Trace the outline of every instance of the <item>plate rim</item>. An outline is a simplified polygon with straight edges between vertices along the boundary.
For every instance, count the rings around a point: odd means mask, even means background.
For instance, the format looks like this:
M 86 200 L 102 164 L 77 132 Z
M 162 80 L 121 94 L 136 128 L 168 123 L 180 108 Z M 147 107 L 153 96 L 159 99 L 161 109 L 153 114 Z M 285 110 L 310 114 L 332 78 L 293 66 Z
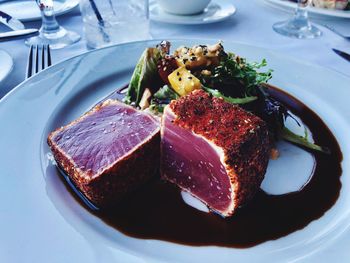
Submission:
M 250 48 L 255 48 L 264 51 L 270 52 L 274 55 L 278 55 L 280 59 L 287 58 L 291 61 L 304 64 L 305 65 L 311 65 L 316 68 L 325 70 L 328 72 L 343 76 L 349 79 L 350 77 L 347 75 L 325 67 L 319 66 L 319 65 L 303 61 L 297 59 L 284 54 L 280 52 L 265 48 L 236 41 L 226 41 L 228 43 L 246 46 Z M 186 41 L 208 41 L 212 42 L 216 40 L 212 39 L 180 38 L 169 38 L 169 40 L 177 41 L 186 43 Z M 141 43 L 139 42 L 148 43 L 155 43 L 160 40 L 157 39 L 153 40 L 148 40 L 138 41 L 110 46 L 102 49 L 107 49 L 111 48 L 111 49 L 115 46 L 126 46 L 135 43 Z M 93 50 L 75 56 L 66 60 L 64 60 L 54 65 L 66 63 L 70 60 L 76 59 L 78 57 L 82 57 L 88 53 L 94 52 L 98 52 L 98 50 Z M 23 87 L 27 86 L 25 85 L 26 81 L 18 85 L 14 90 L 20 90 L 21 86 Z M 2 99 L 0 101 L 0 111 L 4 109 L 1 107 L 6 101 Z M 45 69 L 45 71 L 49 71 L 52 67 Z M 39 76 L 40 73 L 32 77 L 34 78 Z M 7 94 L 6 97 L 10 97 Z M 149 257 L 149 255 L 146 256 Z
M 208 24 L 220 22 L 225 20 L 231 17 L 235 14 L 236 14 L 237 10 L 236 6 L 233 3 L 229 2 L 224 2 L 223 4 L 231 7 L 232 9 L 231 13 L 223 17 L 212 20 L 192 20 L 194 21 L 186 20 L 173 20 L 165 18 L 165 19 L 160 16 L 158 16 L 152 15 L 152 11 L 157 8 L 159 8 L 159 7 L 156 0 L 151 0 L 149 4 L 149 6 L 150 20 L 163 23 L 179 25 L 195 25 Z M 221 6 L 223 1 L 219 0 L 215 0 L 212 2 L 208 4 L 210 5 L 216 2 L 221 2 Z M 168 15 L 172 15 L 176 17 L 183 17 L 180 15 L 170 14 Z M 192 15 L 190 15 L 186 17 L 190 17 Z
M 64 0 L 64 3 L 62 3 L 66 6 L 63 10 L 56 12 L 58 11 L 55 11 L 55 15 L 58 16 L 63 15 L 70 12 L 79 5 L 80 1 L 81 0 Z M 41 16 L 36 16 L 32 15 L 31 17 L 21 18 L 17 18 L 22 22 L 29 22 L 41 20 Z M 8 3 L 6 2 L 2 3 L 4 4 Z M 1 2 L 0 4 L 0 9 L 1 7 Z
M 206 41 L 208 42 L 219 41 L 223 39 L 209 38 L 189 38 L 169 37 L 164 38 L 158 38 L 147 40 L 142 40 L 134 41 L 123 43 L 115 44 L 99 48 L 100 49 L 88 50 L 73 56 L 66 59 L 61 60 L 51 66 L 46 68 L 38 73 L 26 79 L 17 85 L 7 93 L 0 99 L 0 107 L 4 102 L 4 101 L 11 97 L 13 93 L 16 93 L 18 89 L 21 89 L 26 83 L 30 81 L 34 78 L 40 77 L 42 73 L 52 69 L 52 68 L 68 62 L 68 61 L 76 59 L 76 58 L 85 56 L 90 53 L 99 52 L 99 50 L 112 49 L 117 46 L 126 46 L 139 43 L 155 43 L 163 41 L 165 39 L 171 42 L 174 41 L 180 41 L 184 42 L 189 41 L 196 41 L 201 42 Z M 350 79 L 350 75 L 337 71 L 334 69 L 322 66 L 318 64 L 307 61 L 300 61 L 295 57 L 287 55 L 284 53 L 267 48 L 258 46 L 240 41 L 227 41 L 223 40 L 223 44 L 228 43 L 240 45 L 247 46 L 251 48 L 257 48 L 264 51 L 273 53 L 275 55 L 293 62 L 300 63 L 311 66 L 341 75 Z
M 329 17 L 346 19 L 350 19 L 350 10 L 336 10 L 321 8 L 314 7 L 309 5 L 306 9 L 308 10 L 309 14 L 317 16 L 324 16 Z M 279 8 L 284 10 L 291 11 L 296 8 L 296 3 L 290 2 L 286 0 L 262 0 L 266 3 L 267 3 L 276 8 Z

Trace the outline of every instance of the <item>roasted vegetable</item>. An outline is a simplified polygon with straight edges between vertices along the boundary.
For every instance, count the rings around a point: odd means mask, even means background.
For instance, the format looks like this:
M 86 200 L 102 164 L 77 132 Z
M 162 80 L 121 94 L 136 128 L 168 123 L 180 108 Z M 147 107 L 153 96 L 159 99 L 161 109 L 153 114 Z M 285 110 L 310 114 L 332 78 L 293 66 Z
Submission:
M 161 59 L 158 63 L 157 67 L 158 69 L 158 73 L 163 82 L 167 84 L 170 84 L 168 78 L 168 77 L 172 72 L 178 68 L 177 63 L 174 57 L 170 56 L 166 56 L 165 58 Z
M 224 52 L 223 47 L 221 43 L 217 43 L 217 44 L 209 46 L 205 45 L 197 45 L 190 48 L 188 47 L 181 47 L 177 49 L 174 53 L 174 57 L 176 58 L 177 63 L 179 67 L 184 66 L 188 69 L 207 68 L 210 66 L 216 66 L 219 64 L 220 58 Z
M 180 67 L 171 73 L 168 77 L 168 79 L 173 89 L 181 96 L 187 95 L 191 92 L 196 89 L 200 89 L 201 85 L 200 80 L 193 75 L 184 67 Z

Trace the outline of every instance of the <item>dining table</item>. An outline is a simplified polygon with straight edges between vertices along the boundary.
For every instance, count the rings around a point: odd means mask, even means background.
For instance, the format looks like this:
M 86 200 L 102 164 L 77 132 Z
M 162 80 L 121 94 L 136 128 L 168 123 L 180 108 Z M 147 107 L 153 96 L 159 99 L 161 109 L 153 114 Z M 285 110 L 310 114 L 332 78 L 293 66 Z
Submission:
M 212 39 L 225 42 L 232 41 L 264 48 L 278 52 L 298 60 L 317 65 L 329 68 L 346 75 L 350 75 L 350 63 L 333 52 L 332 48 L 334 48 L 350 53 L 350 42 L 326 28 L 323 25 L 327 24 L 333 27 L 345 35 L 350 35 L 350 19 L 311 16 L 311 21 L 317 25 L 322 31 L 322 36 L 315 39 L 295 39 L 286 37 L 273 32 L 272 25 L 276 22 L 285 20 L 293 14 L 284 10 L 278 9 L 268 4 L 263 0 L 253 0 L 247 1 L 231 0 L 232 4 L 236 7 L 236 13 L 229 18 L 223 21 L 209 24 L 187 25 L 176 25 L 168 23 L 156 22 L 151 21 L 150 26 L 150 37 L 154 39 Z M 14 61 L 14 69 L 2 84 L 0 82 L 0 99 L 13 89 L 25 79 L 25 74 L 29 49 L 24 43 L 24 39 L 0 43 L 0 48 L 8 52 L 12 57 Z M 78 7 L 68 13 L 57 17 L 59 24 L 66 28 L 77 32 L 82 36 L 82 40 L 75 44 L 65 48 L 52 51 L 52 59 L 54 64 L 85 52 L 90 51 L 86 46 L 83 30 L 83 23 L 79 8 Z M 26 28 L 40 28 L 42 21 L 34 21 L 25 23 Z M 5 26 L 0 25 L 0 31 L 5 30 Z
M 272 6 L 263 0 L 251 0 L 247 1 L 237 0 L 229 0 L 236 8 L 236 12 L 227 19 L 214 23 L 191 25 L 183 25 L 160 22 L 150 21 L 150 37 L 155 40 L 188 39 L 198 39 L 198 43 L 203 43 L 203 40 L 234 42 L 261 48 L 278 53 L 289 60 L 302 61 L 304 65 L 310 65 L 310 67 L 324 67 L 350 77 L 350 62 L 336 54 L 332 49 L 337 49 L 350 54 L 350 42 L 327 28 L 323 25 L 330 25 L 345 35 L 350 36 L 350 18 L 336 18 L 310 15 L 311 22 L 321 29 L 322 34 L 319 38 L 311 39 L 296 39 L 283 36 L 273 31 L 272 26 L 276 22 L 285 20 L 293 15 L 293 10 L 286 11 Z M 20 84 L 25 81 L 29 47 L 25 45 L 24 39 L 0 42 L 0 50 L 4 50 L 10 54 L 14 62 L 14 68 L 6 79 L 0 83 L 0 100 L 9 94 Z M 70 46 L 60 49 L 51 50 L 53 65 L 84 53 L 93 51 L 87 47 L 84 35 L 82 17 L 78 6 L 70 12 L 57 17 L 59 24 L 69 30 L 75 31 L 83 37 L 80 41 Z M 322 258 L 322 262 L 330 262 L 339 259 L 343 262 L 350 258 L 349 237 L 343 234 L 339 239 L 318 252 L 318 259 Z M 122 262 L 140 262 L 136 256 L 126 251 L 119 251 L 121 257 L 126 260 Z M 24 22 L 26 28 L 40 28 L 41 21 Z M 330 83 L 329 88 L 336 92 L 337 88 Z M 4 25 L 0 25 L 0 32 L 7 30 Z M 109 255 L 103 255 L 98 262 L 108 262 L 102 259 Z M 302 73 L 306 75 L 312 74 L 306 70 Z M 290 73 L 286 70 L 285 74 Z M 304 76 L 295 76 L 301 78 Z

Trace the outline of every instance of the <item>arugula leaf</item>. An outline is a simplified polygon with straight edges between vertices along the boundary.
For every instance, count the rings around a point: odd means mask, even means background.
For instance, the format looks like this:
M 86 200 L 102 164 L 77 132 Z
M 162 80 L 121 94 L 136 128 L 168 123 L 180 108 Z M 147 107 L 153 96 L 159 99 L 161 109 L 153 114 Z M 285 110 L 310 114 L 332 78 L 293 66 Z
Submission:
M 248 63 L 245 59 L 235 55 L 234 53 L 228 53 L 220 60 L 220 65 L 213 68 L 210 75 L 200 75 L 201 81 L 205 86 L 215 89 L 217 89 L 224 94 L 233 97 L 237 97 L 256 96 L 258 86 L 263 83 L 267 83 L 272 76 L 272 70 L 268 70 L 265 72 L 259 72 L 260 69 L 268 64 L 264 58 L 260 63 Z
M 244 104 L 249 103 L 258 99 L 257 98 L 256 96 L 247 96 L 243 98 L 234 98 L 225 96 L 217 90 L 216 89 L 212 89 L 202 86 L 203 87 L 201 88 L 210 94 L 215 97 L 222 98 L 227 102 L 234 104 Z
M 147 48 L 143 53 L 140 58 L 135 68 L 129 84 L 128 89 L 123 101 L 127 104 L 134 103 L 137 107 L 141 99 L 142 95 L 149 80 L 156 76 L 157 72 L 157 65 L 158 61 L 162 58 L 163 53 L 159 49 L 155 48 Z
M 281 129 L 281 134 L 280 134 L 283 139 L 296 144 L 303 146 L 312 150 L 314 150 L 329 154 L 330 152 L 330 150 L 328 148 L 320 146 L 316 144 L 309 142 L 307 138 L 308 136 L 306 133 L 305 137 L 298 135 L 294 133 L 286 127 L 284 126 L 282 130 Z

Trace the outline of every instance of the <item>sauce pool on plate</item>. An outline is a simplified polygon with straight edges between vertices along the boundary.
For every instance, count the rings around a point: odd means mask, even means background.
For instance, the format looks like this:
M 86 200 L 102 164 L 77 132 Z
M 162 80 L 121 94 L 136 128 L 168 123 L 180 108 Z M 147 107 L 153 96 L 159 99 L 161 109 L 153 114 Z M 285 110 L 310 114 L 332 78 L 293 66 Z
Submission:
M 314 167 L 310 181 L 300 191 L 281 195 L 270 195 L 259 189 L 254 199 L 245 206 L 241 208 L 230 218 L 223 218 L 213 213 L 206 213 L 195 209 L 187 205 L 182 198 L 180 189 L 175 186 L 160 179 L 152 181 L 126 198 L 115 207 L 107 211 L 101 211 L 81 200 L 72 190 L 73 185 L 64 181 L 67 188 L 80 203 L 93 214 L 115 229 L 129 236 L 145 239 L 155 239 L 188 245 L 197 246 L 213 245 L 217 246 L 241 248 L 251 247 L 270 240 L 274 240 L 287 235 L 306 226 L 311 222 L 319 218 L 334 205 L 339 195 L 341 187 L 340 177 L 342 173 L 341 165 L 342 157 L 340 148 L 334 136 L 321 119 L 310 109 L 300 101 L 288 94 L 269 85 L 268 93 L 273 97 L 286 105 L 291 112 L 300 118 L 305 125 L 310 129 L 315 143 L 329 148 L 332 154 L 326 154 L 314 151 L 310 152 L 314 158 Z M 120 98 L 124 95 L 115 92 L 107 98 Z M 65 180 L 69 180 L 65 175 Z

